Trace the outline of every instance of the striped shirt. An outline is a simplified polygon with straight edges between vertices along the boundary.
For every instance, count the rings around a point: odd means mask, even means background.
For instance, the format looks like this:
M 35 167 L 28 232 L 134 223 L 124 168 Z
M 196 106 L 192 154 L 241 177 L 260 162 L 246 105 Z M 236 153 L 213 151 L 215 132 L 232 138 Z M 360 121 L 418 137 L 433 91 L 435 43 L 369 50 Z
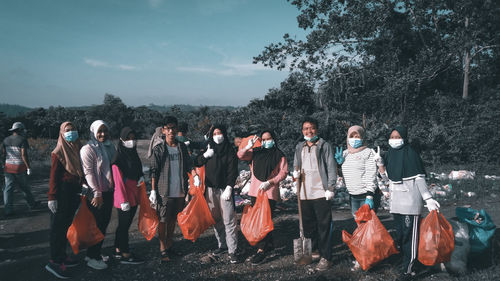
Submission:
M 375 162 L 375 153 L 372 149 L 366 148 L 361 151 L 351 154 L 347 151 L 344 151 L 343 155 L 345 160 L 342 165 L 342 171 L 345 183 L 350 195 L 359 195 L 369 193 L 374 193 L 376 189 L 377 177 L 377 166 Z
M 29 146 L 26 138 L 20 135 L 12 135 L 4 139 L 2 145 L 5 150 L 6 155 L 5 166 L 5 173 L 13 173 L 15 174 L 25 172 L 27 168 L 22 158 L 22 149 L 27 150 Z

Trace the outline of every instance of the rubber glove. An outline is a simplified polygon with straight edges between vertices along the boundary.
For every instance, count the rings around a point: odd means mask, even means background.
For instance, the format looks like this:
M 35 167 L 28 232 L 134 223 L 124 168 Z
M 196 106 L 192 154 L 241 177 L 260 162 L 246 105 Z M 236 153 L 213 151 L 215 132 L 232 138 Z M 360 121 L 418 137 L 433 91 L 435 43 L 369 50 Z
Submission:
M 292 174 L 293 178 L 296 179 L 300 178 L 300 171 L 296 170 L 294 170 Z
M 27 169 L 26 173 L 28 176 L 31 175 L 31 169 Z
M 49 200 L 48 203 L 48 207 L 51 212 L 55 214 L 57 210 L 57 200 Z
M 368 204 L 371 210 L 372 208 L 373 210 L 374 205 L 373 196 L 366 196 L 364 204 Z
M 156 190 L 151 190 L 150 197 L 149 195 L 149 199 L 151 203 L 152 204 L 157 204 Z
M 434 210 L 439 211 L 440 205 L 437 201 L 432 198 L 430 198 L 426 200 L 426 206 L 430 212 Z
M 249 140 L 247 146 L 246 144 L 245 150 L 248 150 L 252 148 L 255 143 L 258 139 L 259 138 L 256 134 L 254 137 Z
M 190 141 L 186 141 L 183 143 L 187 146 L 191 145 L 190 144 Z
M 228 185 L 225 189 L 221 196 L 222 199 L 228 201 L 231 199 L 232 191 L 232 187 Z
M 342 147 L 336 147 L 336 154 L 335 152 L 334 157 L 336 161 L 339 165 L 343 165 L 342 164 L 344 161 L 345 160 L 343 156 L 343 151 Z
M 194 185 L 194 186 L 198 187 L 202 185 L 201 184 L 200 177 L 197 175 L 195 175 L 193 179 Z
M 210 144 L 208 144 L 207 148 L 203 155 L 204 157 L 204 158 L 208 159 L 212 157 L 213 157 L 214 153 L 214 151 L 211 147 L 210 149 Z
M 325 199 L 328 201 L 333 199 L 335 194 L 334 192 L 328 190 L 326 191 L 325 192 Z
M 381 147 L 377 146 L 377 150 L 374 155 L 374 159 L 378 167 L 379 166 L 384 166 L 383 159 L 380 154 L 380 148 Z
M 271 185 L 269 181 L 264 181 L 266 182 L 262 182 L 259 187 L 259 190 L 267 191 L 265 190 L 269 189 L 270 185 Z
M 121 203 L 121 210 L 124 211 L 129 211 L 130 209 L 130 203 L 128 202 L 123 202 L 125 203 Z

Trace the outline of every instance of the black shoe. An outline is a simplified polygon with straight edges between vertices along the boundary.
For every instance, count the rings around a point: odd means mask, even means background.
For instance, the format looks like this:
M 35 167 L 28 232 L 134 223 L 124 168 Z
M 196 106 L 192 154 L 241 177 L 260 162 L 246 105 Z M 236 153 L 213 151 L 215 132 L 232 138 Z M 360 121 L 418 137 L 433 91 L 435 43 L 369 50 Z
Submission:
M 213 251 L 214 256 L 215 255 L 221 255 L 227 252 L 229 250 L 226 248 L 219 248 Z
M 261 263 L 265 260 L 266 254 L 263 250 L 262 252 L 258 252 L 253 256 L 252 257 L 250 261 L 252 265 L 257 265 Z
M 64 265 L 65 264 L 58 264 L 51 261 L 49 261 L 49 262 L 45 267 L 46 270 L 51 273 L 58 278 L 63 279 L 69 279 L 70 277 L 67 273 L 66 269 Z
M 123 254 L 120 260 L 120 263 L 123 264 L 132 264 L 136 265 L 137 264 L 141 264 L 145 262 L 144 260 L 132 254 L 128 257 L 124 257 Z
M 118 260 L 118 261 L 122 259 L 122 253 L 120 251 L 116 251 L 115 249 L 114 256 L 113 255 L 114 259 Z
M 79 261 L 77 260 L 75 260 L 69 257 L 66 257 L 64 261 L 63 262 L 64 266 L 68 267 L 68 268 L 77 266 L 78 264 L 79 266 Z
M 232 264 L 237 264 L 242 262 L 240 258 L 237 254 L 229 254 L 229 262 Z

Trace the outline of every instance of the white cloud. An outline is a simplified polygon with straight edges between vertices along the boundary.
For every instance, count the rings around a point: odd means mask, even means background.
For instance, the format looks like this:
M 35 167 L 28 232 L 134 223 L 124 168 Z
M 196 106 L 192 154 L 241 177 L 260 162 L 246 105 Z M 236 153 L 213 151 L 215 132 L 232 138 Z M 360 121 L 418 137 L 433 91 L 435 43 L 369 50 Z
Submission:
M 252 76 L 256 74 L 260 71 L 267 71 L 272 70 L 263 66 L 249 63 L 221 63 L 219 67 L 194 66 L 190 67 L 178 67 L 177 70 L 183 72 L 201 73 L 205 73 L 222 76 L 241 76 L 245 77 L 248 76 Z
M 136 70 L 137 68 L 138 67 L 127 65 L 122 64 L 118 65 L 118 68 L 124 70 Z
M 93 67 L 102 68 L 111 68 L 129 71 L 137 70 L 139 68 L 138 67 L 130 65 L 124 64 L 117 64 L 115 65 L 108 62 L 90 58 L 84 58 L 84 62 L 89 65 Z

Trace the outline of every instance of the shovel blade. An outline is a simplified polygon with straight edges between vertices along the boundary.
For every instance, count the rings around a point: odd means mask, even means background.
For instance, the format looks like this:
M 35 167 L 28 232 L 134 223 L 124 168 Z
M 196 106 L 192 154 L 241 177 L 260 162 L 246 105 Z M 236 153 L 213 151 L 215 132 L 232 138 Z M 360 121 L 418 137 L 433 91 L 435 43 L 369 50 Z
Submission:
M 300 239 L 295 239 L 293 240 L 294 246 L 294 260 L 297 264 L 301 264 L 303 265 L 312 263 L 312 244 L 311 239 L 307 238 L 298 238 Z
M 300 239 L 294 239 L 293 241 L 294 257 L 294 261 L 297 262 L 302 258 L 303 254 L 303 240 L 299 238 Z

